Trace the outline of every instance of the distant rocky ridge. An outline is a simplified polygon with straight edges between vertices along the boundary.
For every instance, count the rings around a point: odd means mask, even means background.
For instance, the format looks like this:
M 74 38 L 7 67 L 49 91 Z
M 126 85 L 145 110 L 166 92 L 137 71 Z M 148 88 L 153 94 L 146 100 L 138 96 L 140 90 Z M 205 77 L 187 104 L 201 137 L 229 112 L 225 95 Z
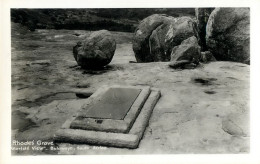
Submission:
M 32 32 L 36 29 L 62 29 L 85 30 L 98 30 L 105 29 L 111 31 L 116 31 L 133 32 L 138 25 L 139 21 L 150 15 L 157 13 L 158 14 L 166 14 L 174 17 L 185 16 L 189 16 L 194 17 L 195 13 L 194 8 L 156 8 L 144 8 L 146 9 L 138 8 L 115 8 L 105 9 L 100 9 L 11 9 L 11 21 L 16 23 L 20 23 L 28 27 Z

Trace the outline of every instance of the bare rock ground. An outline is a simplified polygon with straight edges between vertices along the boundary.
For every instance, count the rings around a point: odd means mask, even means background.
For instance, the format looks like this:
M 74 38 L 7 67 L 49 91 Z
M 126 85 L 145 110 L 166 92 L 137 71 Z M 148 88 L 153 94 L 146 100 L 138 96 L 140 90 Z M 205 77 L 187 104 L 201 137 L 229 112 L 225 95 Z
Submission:
M 105 69 L 96 71 L 84 70 L 77 66 L 72 54 L 72 48 L 76 42 L 89 35 L 89 31 L 63 30 L 38 30 L 30 33 L 17 31 L 17 25 L 12 23 L 12 133 L 13 139 L 22 141 L 33 140 L 52 141 L 54 134 L 73 113 L 80 109 L 84 102 L 84 98 L 75 96 L 75 91 L 84 89 L 92 93 L 101 86 L 118 84 L 135 85 L 147 85 L 161 89 L 162 97 L 156 105 L 138 149 L 127 149 L 103 147 L 96 147 L 92 145 L 58 144 L 60 150 L 50 151 L 49 147 L 42 151 L 30 151 L 16 152 L 16 154 L 140 154 L 205 153 L 248 153 L 250 149 L 249 114 L 249 65 L 232 62 L 214 62 L 207 64 L 202 64 L 194 70 L 175 70 L 168 67 L 169 62 L 141 63 L 128 63 L 135 60 L 131 40 L 133 33 L 112 32 L 117 40 L 117 48 L 113 60 Z M 69 147 L 73 148 L 68 151 Z

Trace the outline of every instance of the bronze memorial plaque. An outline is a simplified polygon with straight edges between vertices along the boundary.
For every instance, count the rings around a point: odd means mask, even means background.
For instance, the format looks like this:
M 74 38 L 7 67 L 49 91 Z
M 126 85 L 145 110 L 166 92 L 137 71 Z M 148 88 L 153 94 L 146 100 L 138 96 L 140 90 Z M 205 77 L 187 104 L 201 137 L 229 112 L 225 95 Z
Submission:
M 92 118 L 105 119 L 123 120 L 125 116 L 140 93 L 142 89 L 124 88 L 110 88 L 103 94 L 104 95 L 92 104 L 87 107 L 85 111 L 86 111 L 84 117 Z

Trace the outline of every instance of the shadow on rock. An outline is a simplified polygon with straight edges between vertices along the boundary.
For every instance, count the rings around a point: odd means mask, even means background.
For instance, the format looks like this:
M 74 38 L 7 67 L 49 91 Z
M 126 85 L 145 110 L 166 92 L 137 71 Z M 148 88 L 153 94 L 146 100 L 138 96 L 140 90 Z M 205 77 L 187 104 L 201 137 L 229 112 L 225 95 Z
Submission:
M 192 83 L 198 84 L 203 86 L 207 86 L 215 84 L 214 83 L 214 81 L 218 80 L 215 78 L 204 78 L 200 77 L 202 78 L 193 78 L 191 79 Z
M 85 70 L 81 73 L 83 74 L 98 75 L 105 73 L 109 71 L 123 70 L 123 68 L 118 66 L 111 65 L 107 65 L 107 66 L 99 68 L 91 69 L 83 69 Z

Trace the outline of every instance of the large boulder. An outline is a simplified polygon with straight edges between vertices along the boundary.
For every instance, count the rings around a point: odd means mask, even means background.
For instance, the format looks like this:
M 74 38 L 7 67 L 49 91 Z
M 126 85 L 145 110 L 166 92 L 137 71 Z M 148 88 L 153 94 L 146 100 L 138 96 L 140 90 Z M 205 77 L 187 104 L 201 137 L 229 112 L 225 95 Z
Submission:
M 137 62 L 144 62 L 165 61 L 169 61 L 172 48 L 180 44 L 184 40 L 192 36 L 197 36 L 196 25 L 194 20 L 189 17 L 182 17 L 176 18 L 164 15 L 154 14 L 144 19 L 139 25 L 136 30 L 133 41 L 133 48 Z
M 208 49 L 211 51 L 217 60 L 228 61 L 232 61 L 250 64 L 250 8 L 216 8 L 211 14 L 208 21 L 206 29 L 206 41 Z
M 200 57 L 200 49 L 201 49 L 198 43 L 197 37 L 193 36 L 187 39 L 183 41 L 182 41 L 180 45 L 173 48 L 172 50 L 171 57 L 171 61 L 187 60 L 192 61 L 199 61 Z
M 150 54 L 150 52 L 149 39 L 153 31 L 154 30 L 159 26 L 168 21 L 172 17 L 167 17 L 166 15 L 158 14 L 154 14 L 142 20 L 135 31 L 134 37 L 133 40 L 133 48 L 137 62 L 152 62 L 153 60 L 153 59 Z
M 215 8 L 195 8 L 195 14 L 197 21 L 198 32 L 200 40 L 199 43 L 201 47 L 202 51 L 203 51 L 207 50 L 206 41 L 206 27 L 209 17 L 211 13 L 214 9 Z
M 189 17 L 179 17 L 177 18 L 172 18 L 167 22 L 157 27 L 152 33 L 149 39 L 150 51 L 150 55 L 153 57 L 154 61 L 169 61 L 171 57 L 171 52 L 173 47 L 180 45 L 182 41 L 192 36 L 197 36 L 196 25 L 194 20 Z
M 88 69 L 95 68 L 99 68 L 104 66 L 110 63 L 114 55 L 114 53 L 116 49 L 116 42 L 109 31 L 105 30 L 102 30 L 94 32 L 82 42 L 77 43 L 77 45 L 73 47 L 73 53 L 74 57 L 80 67 Z
M 200 51 L 201 49 L 198 43 L 197 37 L 193 36 L 185 40 L 178 46 L 177 46 L 172 49 L 171 58 L 171 64 L 170 62 L 169 66 L 174 68 L 181 67 L 182 67 L 182 63 L 184 67 L 184 65 L 191 64 L 195 66 L 199 64 L 199 61 L 201 57 L 201 53 Z

